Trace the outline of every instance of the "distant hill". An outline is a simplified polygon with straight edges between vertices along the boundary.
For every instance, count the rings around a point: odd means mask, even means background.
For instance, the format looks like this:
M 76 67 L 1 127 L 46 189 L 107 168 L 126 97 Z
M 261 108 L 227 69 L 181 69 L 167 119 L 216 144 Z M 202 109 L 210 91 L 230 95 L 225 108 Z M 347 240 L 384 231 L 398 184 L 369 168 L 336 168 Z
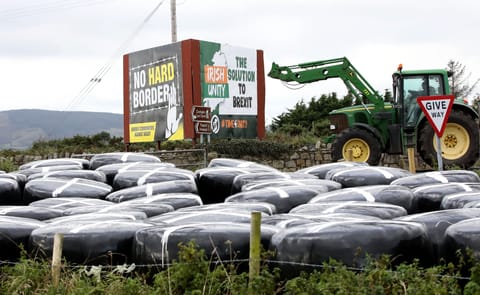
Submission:
M 112 136 L 123 136 L 123 114 L 119 114 L 100 112 L 73 112 L 55 111 L 35 109 L 23 109 L 19 110 L 0 111 L 0 149 L 25 149 L 31 147 L 32 143 L 39 140 L 46 140 L 68 138 L 78 135 L 86 136 L 97 134 L 103 131 L 107 132 Z

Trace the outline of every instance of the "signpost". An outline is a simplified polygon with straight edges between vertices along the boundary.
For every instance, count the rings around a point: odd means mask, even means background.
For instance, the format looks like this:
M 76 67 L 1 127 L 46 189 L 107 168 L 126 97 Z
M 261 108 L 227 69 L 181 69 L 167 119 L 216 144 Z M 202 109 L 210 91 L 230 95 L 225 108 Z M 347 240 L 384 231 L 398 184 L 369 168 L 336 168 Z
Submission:
M 210 122 L 211 118 L 211 109 L 210 107 L 194 105 L 192 108 L 192 120 L 195 121 L 206 121 Z
M 442 95 L 440 96 L 421 96 L 417 98 L 417 102 L 434 130 L 436 135 L 437 152 L 438 170 L 441 171 L 443 170 L 443 162 L 441 150 L 441 143 L 440 139 L 443 135 L 454 100 L 454 95 Z
M 200 143 L 203 144 L 203 135 L 207 133 L 208 144 L 210 141 L 210 135 L 212 132 L 212 126 L 211 121 L 212 117 L 211 114 L 211 107 L 193 105 L 192 108 L 192 120 L 194 123 L 195 133 L 200 135 Z

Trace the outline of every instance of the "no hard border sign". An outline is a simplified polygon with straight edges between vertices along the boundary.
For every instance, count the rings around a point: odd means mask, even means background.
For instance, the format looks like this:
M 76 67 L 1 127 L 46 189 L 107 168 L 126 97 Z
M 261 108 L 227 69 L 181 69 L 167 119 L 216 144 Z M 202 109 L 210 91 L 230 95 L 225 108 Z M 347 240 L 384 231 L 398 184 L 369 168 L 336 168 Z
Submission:
M 417 102 L 430 123 L 430 124 L 439 138 L 443 135 L 454 100 L 454 95 L 442 95 L 440 96 L 421 96 L 417 98 Z

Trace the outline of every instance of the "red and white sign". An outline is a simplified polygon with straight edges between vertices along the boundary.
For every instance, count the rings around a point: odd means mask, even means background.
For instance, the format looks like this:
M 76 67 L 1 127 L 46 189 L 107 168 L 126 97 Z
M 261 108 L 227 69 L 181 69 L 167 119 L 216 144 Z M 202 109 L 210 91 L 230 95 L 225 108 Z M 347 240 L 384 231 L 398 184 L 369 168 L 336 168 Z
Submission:
M 198 121 L 200 122 L 195 122 L 195 132 L 198 134 L 211 134 L 212 132 L 211 122 L 203 121 Z
M 192 108 L 192 119 L 194 122 L 199 121 L 210 121 L 211 119 L 211 107 L 201 106 L 194 105 Z
M 417 98 L 417 102 L 430 123 L 435 132 L 439 138 L 443 135 L 454 100 L 454 95 L 442 95 L 440 96 L 421 96 Z

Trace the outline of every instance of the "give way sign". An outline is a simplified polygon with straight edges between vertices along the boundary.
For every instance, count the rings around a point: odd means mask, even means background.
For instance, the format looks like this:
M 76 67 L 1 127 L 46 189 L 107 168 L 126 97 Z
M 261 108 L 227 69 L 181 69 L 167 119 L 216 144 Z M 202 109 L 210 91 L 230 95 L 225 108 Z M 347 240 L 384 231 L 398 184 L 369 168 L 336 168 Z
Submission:
M 436 134 L 439 138 L 443 135 L 454 100 L 454 95 L 441 95 L 439 96 L 421 96 L 417 98 L 417 102 L 430 123 Z

